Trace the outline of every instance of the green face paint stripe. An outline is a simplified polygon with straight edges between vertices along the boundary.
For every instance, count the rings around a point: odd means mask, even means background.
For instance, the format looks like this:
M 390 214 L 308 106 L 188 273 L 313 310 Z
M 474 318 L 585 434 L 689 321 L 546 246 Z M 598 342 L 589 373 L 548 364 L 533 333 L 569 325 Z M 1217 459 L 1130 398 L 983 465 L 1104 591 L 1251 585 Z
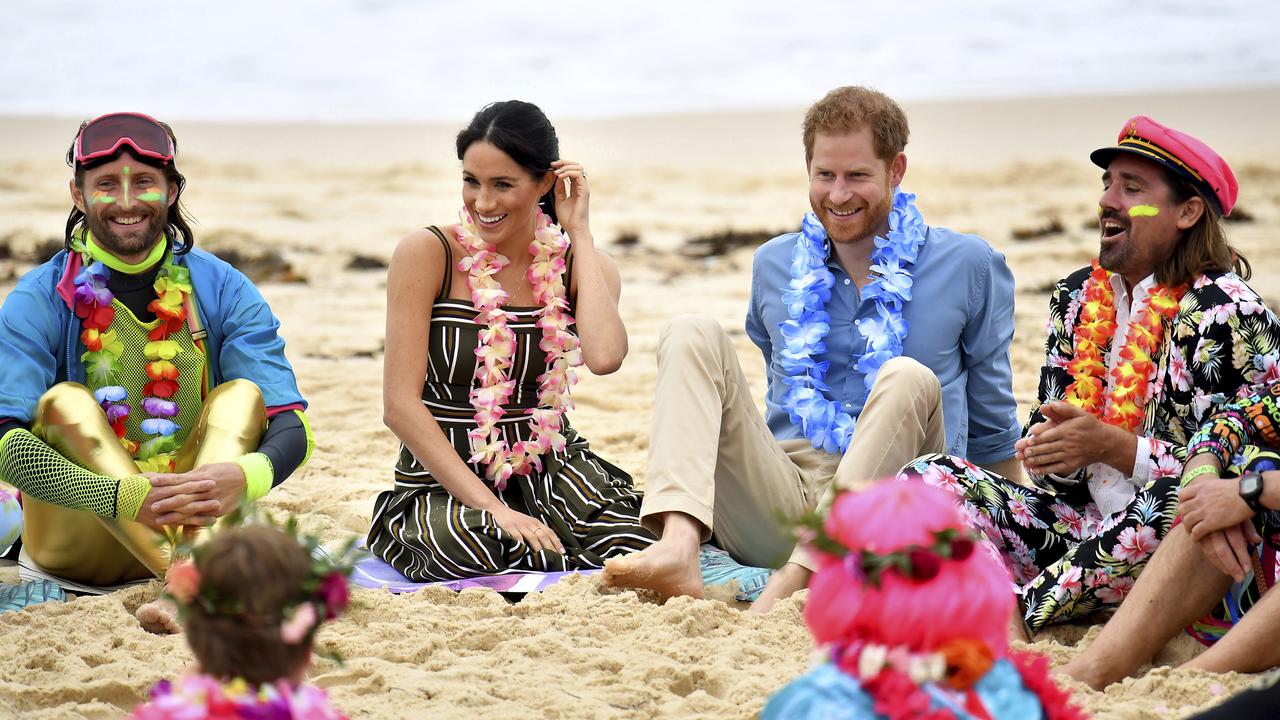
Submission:
M 1149 205 L 1135 205 L 1128 210 L 1130 217 L 1153 217 L 1158 215 L 1159 211 L 1157 207 Z
M 113 196 L 96 194 L 90 198 L 90 204 L 110 204 L 116 202 L 116 198 Z
M 153 190 L 139 195 L 136 199 L 145 202 L 155 202 L 160 201 L 165 197 L 158 191 Z
M 122 206 L 127 210 L 130 206 L 130 189 L 129 176 L 131 171 L 129 166 L 123 166 L 123 178 L 122 182 L 123 188 L 123 199 Z

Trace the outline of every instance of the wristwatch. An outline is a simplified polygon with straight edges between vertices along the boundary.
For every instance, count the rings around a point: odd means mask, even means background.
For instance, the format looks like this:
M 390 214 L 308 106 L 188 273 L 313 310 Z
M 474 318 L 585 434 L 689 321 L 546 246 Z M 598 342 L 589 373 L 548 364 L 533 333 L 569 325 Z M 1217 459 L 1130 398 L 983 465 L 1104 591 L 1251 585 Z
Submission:
M 1255 513 L 1263 509 L 1260 501 L 1264 486 L 1262 474 L 1255 472 L 1247 472 L 1239 477 L 1239 495 Z

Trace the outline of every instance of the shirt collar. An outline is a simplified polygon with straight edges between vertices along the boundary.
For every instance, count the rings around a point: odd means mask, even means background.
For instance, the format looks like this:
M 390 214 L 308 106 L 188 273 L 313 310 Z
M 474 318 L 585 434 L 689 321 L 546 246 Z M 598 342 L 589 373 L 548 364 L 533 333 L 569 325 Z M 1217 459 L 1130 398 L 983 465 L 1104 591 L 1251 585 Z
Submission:
M 1124 298 L 1128 298 L 1132 304 L 1147 296 L 1152 288 L 1156 285 L 1156 279 L 1154 273 L 1149 275 L 1133 288 L 1133 292 L 1131 297 L 1121 273 L 1112 273 L 1109 279 L 1114 293 L 1116 297 Z

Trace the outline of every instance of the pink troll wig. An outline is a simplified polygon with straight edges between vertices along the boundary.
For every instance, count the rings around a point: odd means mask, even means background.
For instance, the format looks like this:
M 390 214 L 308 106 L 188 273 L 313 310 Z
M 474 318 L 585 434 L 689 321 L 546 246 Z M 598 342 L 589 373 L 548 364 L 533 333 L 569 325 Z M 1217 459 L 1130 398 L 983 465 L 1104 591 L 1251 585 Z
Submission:
M 934 578 L 917 582 L 893 568 L 883 572 L 878 587 L 863 576 L 856 561 L 820 553 L 818 570 L 809 583 L 810 593 L 805 610 L 806 621 L 819 645 L 865 642 L 890 646 L 904 646 L 914 652 L 931 652 L 952 639 L 975 639 L 985 643 L 997 659 L 1008 655 L 1007 628 L 1014 605 L 1011 577 L 1001 562 L 980 545 L 963 560 L 943 559 Z M 884 481 L 864 491 L 839 495 L 823 525 L 828 536 L 853 552 L 889 553 L 914 545 L 932 547 L 935 532 L 953 528 L 967 538 L 971 532 L 957 508 L 952 494 L 917 481 Z

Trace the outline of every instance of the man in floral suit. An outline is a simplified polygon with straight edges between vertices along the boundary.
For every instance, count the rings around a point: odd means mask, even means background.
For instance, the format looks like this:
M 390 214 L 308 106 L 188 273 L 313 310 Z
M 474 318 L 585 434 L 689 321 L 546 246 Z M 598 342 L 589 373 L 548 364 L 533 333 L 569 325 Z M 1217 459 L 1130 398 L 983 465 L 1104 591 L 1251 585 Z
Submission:
M 1037 406 L 1017 447 L 1017 455 L 1036 487 L 1022 486 L 956 457 L 925 456 L 905 470 L 962 495 L 970 518 L 1005 556 L 1020 589 L 1026 625 L 1032 631 L 1120 603 L 1177 515 L 1179 481 L 1187 443 L 1214 406 L 1258 385 L 1276 380 L 1280 322 L 1245 283 L 1250 266 L 1226 241 L 1221 220 L 1235 205 L 1238 185 L 1227 163 L 1204 143 L 1142 115 L 1126 121 L 1115 146 L 1094 151 L 1090 159 L 1105 170 L 1099 209 L 1101 235 L 1099 261 L 1060 280 L 1052 293 L 1045 362 L 1040 377 Z

